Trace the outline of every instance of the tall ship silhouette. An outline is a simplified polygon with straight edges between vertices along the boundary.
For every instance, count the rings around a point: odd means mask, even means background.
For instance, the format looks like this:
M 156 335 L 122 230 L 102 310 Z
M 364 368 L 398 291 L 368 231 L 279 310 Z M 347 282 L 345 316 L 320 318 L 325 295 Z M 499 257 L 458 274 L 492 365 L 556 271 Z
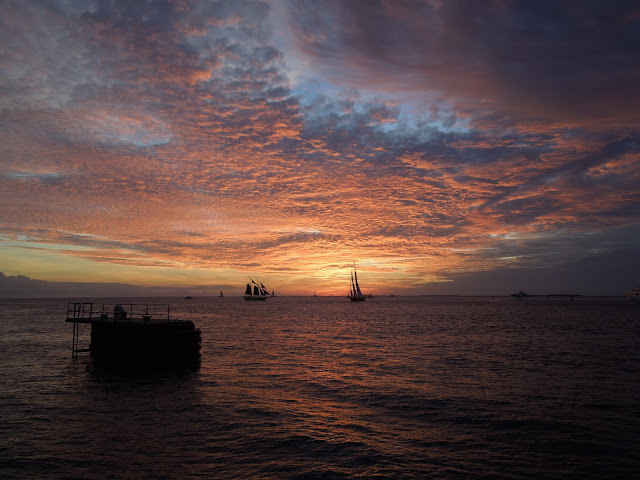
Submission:
M 348 297 L 352 301 L 365 301 L 366 299 L 365 295 L 362 294 L 360 287 L 358 283 L 357 272 L 355 268 L 351 273 L 351 279 L 350 292 Z
M 244 295 L 244 299 L 248 301 L 258 301 L 265 300 L 271 295 L 266 288 L 260 281 L 256 283 L 253 279 L 249 279 L 251 283 L 247 283 Z

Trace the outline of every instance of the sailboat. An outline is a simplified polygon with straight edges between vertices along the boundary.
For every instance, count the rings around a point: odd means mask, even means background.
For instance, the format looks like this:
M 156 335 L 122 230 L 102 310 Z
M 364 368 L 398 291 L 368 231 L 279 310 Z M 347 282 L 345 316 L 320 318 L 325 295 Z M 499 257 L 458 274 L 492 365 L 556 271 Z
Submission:
M 359 286 L 357 276 L 357 272 L 355 268 L 351 274 L 351 281 L 350 292 L 348 297 L 352 301 L 365 301 L 366 297 L 362 293 Z
M 245 292 L 244 297 L 245 300 L 249 301 L 266 300 L 267 296 L 270 295 L 269 293 L 262 283 L 259 282 L 257 283 L 250 278 L 251 283 L 247 283 Z
M 220 294 L 219 297 L 224 297 L 222 290 L 221 292 L 220 290 Z

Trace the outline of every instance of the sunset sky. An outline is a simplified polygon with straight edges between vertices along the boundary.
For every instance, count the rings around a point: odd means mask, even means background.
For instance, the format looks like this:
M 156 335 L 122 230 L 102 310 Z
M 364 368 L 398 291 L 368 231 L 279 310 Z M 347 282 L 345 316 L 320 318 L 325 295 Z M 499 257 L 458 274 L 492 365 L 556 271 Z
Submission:
M 281 294 L 347 295 L 350 269 L 356 264 L 364 292 L 375 294 L 450 294 L 569 293 L 619 295 L 640 284 L 640 7 L 639 2 L 386 0 L 298 1 L 227 1 L 7 0 L 0 5 L 0 285 L 37 289 L 43 280 L 61 285 L 119 283 L 165 293 L 175 286 L 191 293 L 241 295 L 249 275 Z

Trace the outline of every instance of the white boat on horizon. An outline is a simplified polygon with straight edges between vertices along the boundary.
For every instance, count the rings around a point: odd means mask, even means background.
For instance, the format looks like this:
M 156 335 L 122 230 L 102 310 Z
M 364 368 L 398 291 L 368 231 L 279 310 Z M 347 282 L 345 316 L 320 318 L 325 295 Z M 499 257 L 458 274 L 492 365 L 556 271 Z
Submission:
M 635 300 L 640 300 L 640 288 L 635 288 L 626 292 L 625 293 L 625 297 L 628 298 Z

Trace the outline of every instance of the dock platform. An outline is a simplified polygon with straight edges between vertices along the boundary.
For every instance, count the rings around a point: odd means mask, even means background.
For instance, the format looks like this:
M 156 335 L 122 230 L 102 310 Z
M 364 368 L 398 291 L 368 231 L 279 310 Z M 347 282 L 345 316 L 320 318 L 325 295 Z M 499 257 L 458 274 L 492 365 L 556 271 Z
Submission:
M 97 362 L 121 366 L 162 365 L 199 361 L 201 345 L 201 332 L 191 321 L 172 319 L 170 305 L 166 304 L 103 304 L 99 306 L 91 302 L 70 302 L 67 306 L 66 322 L 73 324 L 72 356 L 77 357 L 80 352 L 90 352 L 93 359 Z M 89 348 L 79 348 L 79 331 L 82 324 L 91 325 L 91 342 Z

